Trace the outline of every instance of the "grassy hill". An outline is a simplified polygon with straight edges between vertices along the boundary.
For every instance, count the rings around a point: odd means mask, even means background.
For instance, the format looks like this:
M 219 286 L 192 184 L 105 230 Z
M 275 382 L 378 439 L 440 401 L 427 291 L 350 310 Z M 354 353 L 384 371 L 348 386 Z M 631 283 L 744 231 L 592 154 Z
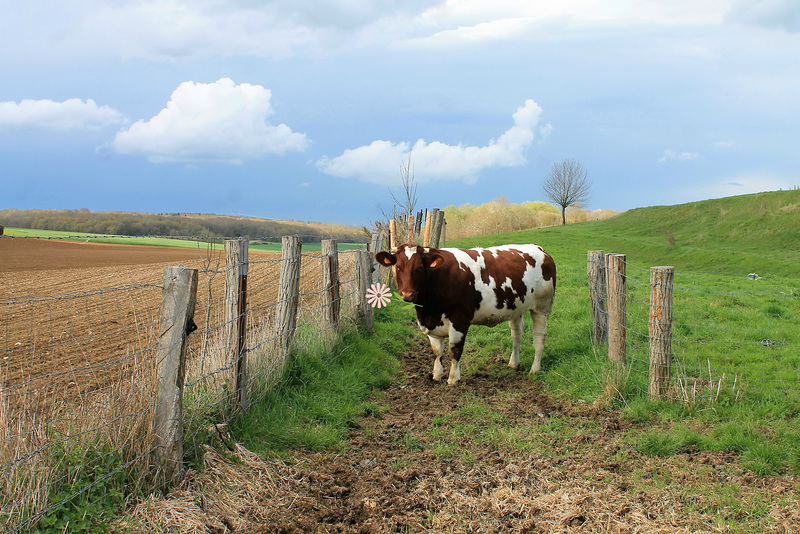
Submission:
M 744 273 L 757 272 L 760 276 L 800 278 L 800 189 L 744 195 L 671 206 L 658 206 L 633 209 L 610 219 L 518 232 L 450 241 L 447 246 L 465 247 L 486 246 L 501 243 L 517 243 L 532 242 L 541 245 L 559 261 L 586 261 L 586 250 L 598 250 L 627 254 L 628 261 L 640 266 L 671 265 L 684 270 L 706 270 L 729 273 Z

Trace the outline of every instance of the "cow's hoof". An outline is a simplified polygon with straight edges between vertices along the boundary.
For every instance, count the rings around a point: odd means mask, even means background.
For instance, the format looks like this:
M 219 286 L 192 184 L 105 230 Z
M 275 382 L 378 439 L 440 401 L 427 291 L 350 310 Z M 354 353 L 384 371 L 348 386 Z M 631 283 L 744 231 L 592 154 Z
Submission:
M 438 377 L 433 374 L 429 374 L 428 376 L 431 381 L 435 382 L 440 383 L 442 378 L 441 376 Z
M 447 382 L 448 386 L 452 386 L 451 387 L 458 385 L 458 381 L 456 380 L 450 381 L 452 380 L 448 380 Z
M 519 364 L 515 365 L 514 365 L 510 363 L 509 362 L 508 367 L 516 371 L 519 370 Z

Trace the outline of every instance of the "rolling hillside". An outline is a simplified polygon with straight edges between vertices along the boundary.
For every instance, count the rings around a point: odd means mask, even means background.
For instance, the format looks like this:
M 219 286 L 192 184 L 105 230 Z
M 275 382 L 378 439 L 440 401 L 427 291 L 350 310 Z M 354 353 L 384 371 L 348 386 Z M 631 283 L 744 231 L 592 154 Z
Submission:
M 460 247 L 485 246 L 500 243 L 534 242 L 541 245 L 559 261 L 585 261 L 587 249 L 628 254 L 628 261 L 641 266 L 672 265 L 682 269 L 735 273 L 757 272 L 761 276 L 800 278 L 800 189 L 744 195 L 671 206 L 659 206 L 633 209 L 611 219 L 519 232 L 451 241 L 447 245 Z

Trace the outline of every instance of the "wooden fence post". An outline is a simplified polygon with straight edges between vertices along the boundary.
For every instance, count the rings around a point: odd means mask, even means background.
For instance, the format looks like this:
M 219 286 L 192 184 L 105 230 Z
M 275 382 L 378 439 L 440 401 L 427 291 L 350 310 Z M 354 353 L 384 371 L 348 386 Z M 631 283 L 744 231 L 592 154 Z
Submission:
M 371 272 L 373 261 L 372 254 L 368 251 L 355 251 L 356 280 L 358 299 L 358 311 L 366 327 L 369 331 L 373 331 L 374 325 L 374 317 L 372 312 L 372 308 L 367 301 L 367 292 L 371 279 Z
M 651 267 L 650 274 L 650 282 L 651 288 L 649 322 L 649 395 L 651 399 L 663 398 L 668 390 L 671 376 L 671 363 L 672 353 L 671 340 L 674 267 L 670 266 Z
M 323 292 L 323 308 L 325 311 L 325 319 L 330 327 L 336 327 L 339 322 L 340 312 L 338 254 L 337 242 L 334 238 L 321 241 L 322 249 L 322 259 L 323 281 L 324 285 Z
M 430 246 L 433 248 L 438 248 L 440 239 L 443 217 L 444 213 L 437 208 L 433 210 L 432 219 L 432 227 L 430 239 Z
M 245 237 L 233 240 L 226 240 L 224 245 L 226 257 L 225 310 L 224 323 L 226 327 L 226 341 L 227 355 L 226 360 L 234 371 L 231 383 L 231 391 L 235 391 L 235 403 L 240 412 L 246 411 L 248 406 L 247 395 L 247 388 L 246 329 L 247 301 L 248 248 L 250 242 Z
M 162 469 L 167 480 L 173 481 L 183 473 L 183 391 L 185 379 L 185 368 L 187 337 L 194 326 L 193 318 L 195 306 L 198 274 L 196 269 L 186 269 L 182 267 L 166 267 L 159 320 L 157 351 L 157 396 L 155 408 L 153 428 L 156 449 Z
M 587 275 L 591 305 L 593 322 L 593 329 L 592 338 L 595 343 L 601 342 L 607 340 L 608 328 L 606 298 L 606 283 L 605 260 L 604 253 L 601 249 L 587 252 Z
M 425 230 L 424 234 L 423 247 L 430 247 L 431 234 L 432 226 L 432 213 L 430 210 L 426 210 Z
M 302 242 L 300 236 L 287 236 L 282 238 L 282 259 L 277 306 L 277 331 L 283 353 L 282 358 L 288 356 L 296 325 L 299 299 L 299 288 Z
M 626 363 L 626 268 L 625 261 L 627 257 L 623 254 L 606 254 L 605 258 L 607 293 L 608 323 L 608 354 L 610 359 L 623 365 Z
M 413 213 L 409 213 L 408 216 L 408 244 L 415 244 L 416 242 L 415 234 L 414 230 L 415 220 Z
M 371 243 L 369 249 L 371 256 L 371 283 L 377 283 L 380 279 L 380 269 L 381 265 L 375 260 L 375 254 L 381 251 L 383 237 L 381 232 L 373 232 L 371 238 Z
M 396 221 L 393 219 L 389 219 L 389 251 L 393 253 L 396 252 L 397 245 L 396 238 Z

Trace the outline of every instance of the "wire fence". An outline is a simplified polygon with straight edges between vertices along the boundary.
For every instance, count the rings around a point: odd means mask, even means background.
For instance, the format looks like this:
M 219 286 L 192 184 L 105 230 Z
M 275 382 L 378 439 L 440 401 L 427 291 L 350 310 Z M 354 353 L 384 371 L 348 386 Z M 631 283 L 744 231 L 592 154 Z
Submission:
M 186 335 L 181 333 L 181 368 L 164 371 L 160 356 L 167 347 L 164 314 L 170 271 L 162 264 L 64 272 L 65 280 L 56 287 L 64 292 L 47 295 L 29 295 L 7 288 L 0 300 L 0 527 L 10 532 L 21 532 L 56 519 L 65 508 L 103 494 L 105 501 L 115 487 L 155 487 L 169 481 L 158 459 L 164 455 L 165 437 L 157 432 L 157 413 L 161 408 L 166 375 L 174 371 L 179 378 L 182 419 L 169 425 L 181 427 L 181 456 L 194 454 L 218 424 L 227 422 L 239 413 L 238 396 L 245 390 L 251 403 L 267 395 L 290 354 L 332 343 L 344 325 L 357 324 L 372 310 L 364 305 L 368 259 L 365 251 L 353 250 L 330 253 L 302 253 L 299 248 L 288 254 L 245 254 L 247 285 L 238 295 L 246 297 L 246 304 L 230 314 L 231 270 L 241 269 L 242 261 L 231 264 L 221 250 L 222 241 L 209 243 L 205 256 L 180 268 L 196 274 L 196 290 Z M 279 283 L 288 263 L 298 268 L 291 294 L 283 293 Z M 289 331 L 280 328 L 280 311 L 288 301 L 298 304 Z M 323 274 L 330 265 L 336 266 L 335 279 Z M 333 305 L 338 312 L 333 322 L 329 310 Z M 245 344 L 232 350 L 231 345 L 240 339 Z
M 674 271 L 665 300 L 661 300 L 661 279 L 656 277 L 661 267 L 648 268 L 629 263 L 621 254 L 624 284 L 611 290 L 612 283 L 602 289 L 594 288 L 593 272 L 602 271 L 604 281 L 615 276 L 603 254 L 593 255 L 590 251 L 587 268 L 592 305 L 598 312 L 595 316 L 595 338 L 604 338 L 600 316 L 608 321 L 609 348 L 613 345 L 611 338 L 612 326 L 619 326 L 624 330 L 623 359 L 627 373 L 625 388 L 638 394 L 687 402 L 735 402 L 747 397 L 753 399 L 797 398 L 800 393 L 800 279 L 782 279 L 762 277 L 753 272 L 736 274 L 694 271 Z M 615 306 L 625 310 L 621 326 L 612 324 Z M 663 319 L 669 321 L 667 331 L 661 332 L 655 323 Z M 664 346 L 669 353 L 663 359 L 658 353 Z M 654 387 L 654 381 L 661 380 L 661 388 Z M 609 358 L 615 360 L 610 348 Z

